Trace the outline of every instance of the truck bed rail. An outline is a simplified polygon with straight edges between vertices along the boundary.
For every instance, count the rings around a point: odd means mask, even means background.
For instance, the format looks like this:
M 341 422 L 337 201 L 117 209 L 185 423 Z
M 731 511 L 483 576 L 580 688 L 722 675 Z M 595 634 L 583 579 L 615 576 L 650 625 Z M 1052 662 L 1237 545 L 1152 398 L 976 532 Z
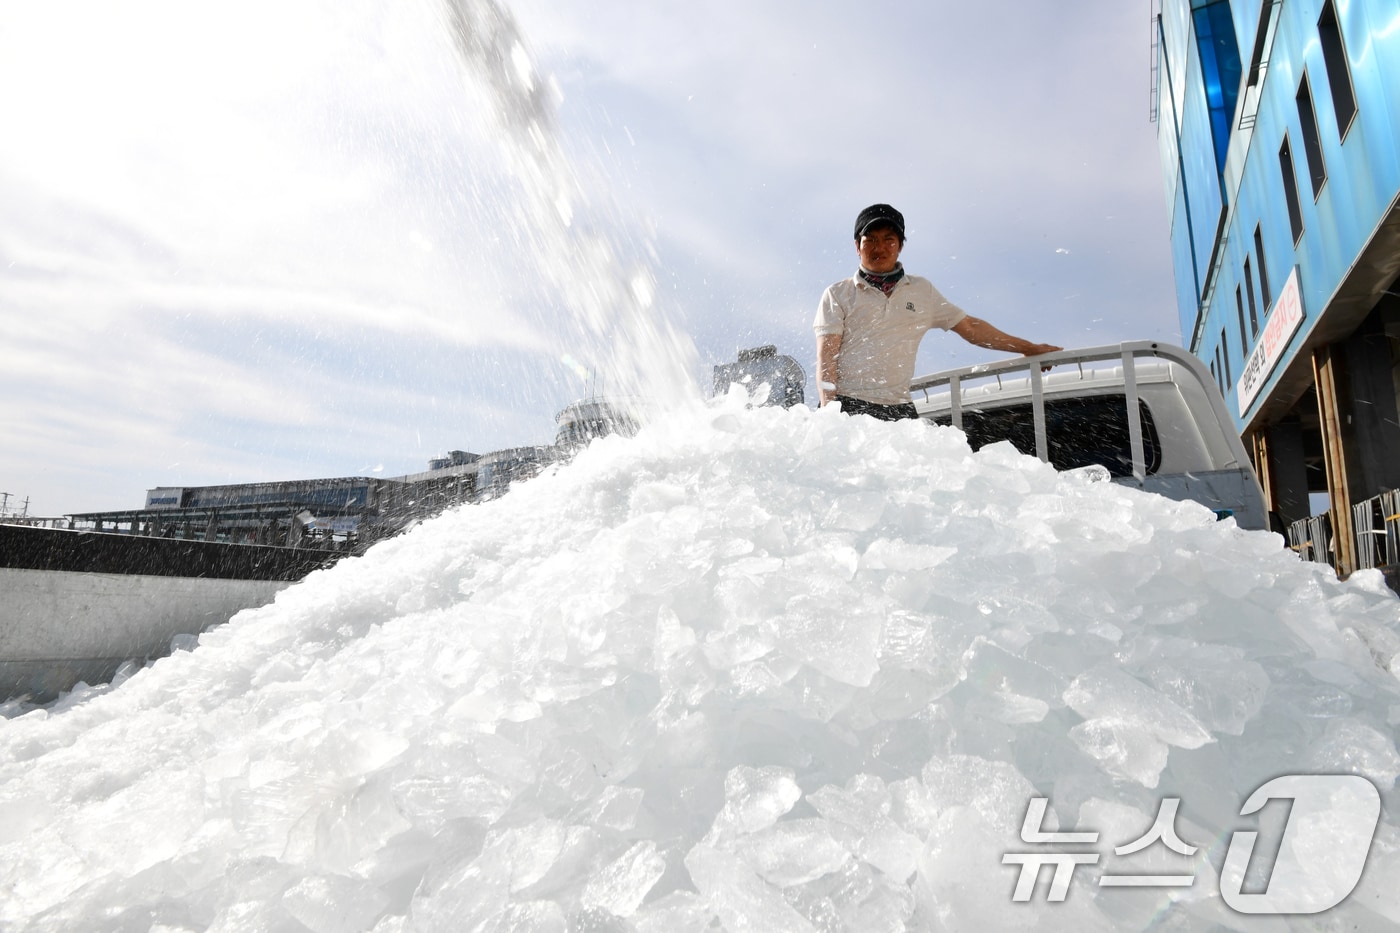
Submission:
M 1111 362 L 1121 364 L 1130 438 L 1133 477 L 1141 483 L 1146 475 L 1146 460 L 1140 419 L 1136 415 L 1139 406 L 1137 363 L 1140 359 L 1159 359 L 1171 362 L 1191 374 L 1204 388 L 1220 424 L 1229 426 L 1232 422 L 1209 372 L 1201 361 L 1180 347 L 1153 341 L 1135 341 L 1091 348 L 1059 351 L 1032 357 L 1022 357 L 948 370 L 914 379 L 910 387 L 911 393 L 922 392 L 925 401 L 934 401 L 931 391 L 946 386 L 949 393 L 949 409 L 953 426 L 963 430 L 964 384 L 969 379 L 995 378 L 999 385 L 1007 375 L 1026 374 L 1029 380 L 1036 454 L 1041 461 L 1050 462 L 1045 413 L 1045 371 L 1053 367 L 1076 367 L 1081 378 L 1088 378 L 1084 364 Z M 1242 443 L 1233 435 L 1240 464 L 1248 462 Z

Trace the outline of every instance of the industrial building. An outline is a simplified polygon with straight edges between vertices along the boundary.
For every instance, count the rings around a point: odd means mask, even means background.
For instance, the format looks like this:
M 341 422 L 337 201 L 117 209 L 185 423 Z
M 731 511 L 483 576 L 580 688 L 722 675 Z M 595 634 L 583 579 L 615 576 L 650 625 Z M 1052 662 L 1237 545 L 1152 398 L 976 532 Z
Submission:
M 1331 563 L 1342 576 L 1360 568 L 1400 564 L 1400 214 L 1400 0 L 1162 0 L 1153 18 L 1152 95 L 1170 223 L 1170 237 L 1183 343 L 1210 367 L 1246 444 L 1279 528 L 1302 556 Z
M 409 484 L 402 479 L 355 477 L 192 487 L 159 487 L 148 490 L 144 507 L 125 510 L 69 514 L 70 526 L 98 531 L 233 543 L 357 550 L 400 529 L 416 498 L 443 498 L 442 483 Z M 449 484 L 454 490 L 462 484 L 454 472 Z
M 159 537 L 358 552 L 422 519 L 459 504 L 486 500 L 503 494 L 512 484 L 534 477 L 551 465 L 565 460 L 591 440 L 611 434 L 634 435 L 640 427 L 644 405 L 640 400 L 589 398 L 572 403 L 556 414 L 557 432 L 554 444 L 522 446 L 479 454 L 458 450 L 431 460 L 424 472 L 389 478 L 356 477 L 296 480 L 196 487 L 158 487 L 148 490 L 144 507 L 124 510 L 68 514 L 63 524 L 71 528 Z M 795 361 L 769 346 L 739 351 L 738 362 L 715 366 L 716 392 L 735 382 L 754 387 L 768 383 L 770 402 L 789 405 L 802 403 L 805 374 Z
M 529 478 L 562 457 L 562 452 L 551 446 L 533 446 L 491 452 L 482 456 L 457 450 L 442 458 L 434 458 L 425 472 L 390 478 L 357 477 L 295 480 L 198 487 L 158 487 L 148 490 L 144 508 L 70 514 L 70 526 L 102 531 L 236 543 L 360 551 L 377 541 L 396 534 L 415 521 L 437 514 L 452 506 L 498 496 L 513 483 Z

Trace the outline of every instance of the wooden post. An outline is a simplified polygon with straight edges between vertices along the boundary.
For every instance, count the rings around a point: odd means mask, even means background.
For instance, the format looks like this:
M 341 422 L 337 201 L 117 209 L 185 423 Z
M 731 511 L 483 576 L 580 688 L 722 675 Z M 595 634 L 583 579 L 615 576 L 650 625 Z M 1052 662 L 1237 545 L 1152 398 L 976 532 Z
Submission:
M 1322 442 L 1329 495 L 1335 566 L 1338 576 L 1346 577 L 1356 569 L 1356 547 L 1345 451 L 1342 433 L 1342 419 L 1338 391 L 1337 361 L 1330 346 L 1323 346 L 1314 351 L 1312 360 L 1321 427 Z
M 1272 511 L 1277 509 L 1277 504 L 1273 493 L 1267 431 L 1260 430 L 1247 433 L 1244 439 L 1251 456 L 1256 475 L 1260 483 L 1267 509 Z

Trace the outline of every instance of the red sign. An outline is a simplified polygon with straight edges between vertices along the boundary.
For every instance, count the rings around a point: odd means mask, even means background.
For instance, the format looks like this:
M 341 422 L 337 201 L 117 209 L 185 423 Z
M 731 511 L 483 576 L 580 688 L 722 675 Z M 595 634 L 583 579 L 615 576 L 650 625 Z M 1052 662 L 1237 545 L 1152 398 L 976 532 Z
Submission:
M 1304 318 L 1298 281 L 1298 271 L 1295 265 L 1277 299 L 1260 337 L 1246 362 L 1243 372 L 1236 386 L 1239 414 L 1242 419 L 1266 381 Z

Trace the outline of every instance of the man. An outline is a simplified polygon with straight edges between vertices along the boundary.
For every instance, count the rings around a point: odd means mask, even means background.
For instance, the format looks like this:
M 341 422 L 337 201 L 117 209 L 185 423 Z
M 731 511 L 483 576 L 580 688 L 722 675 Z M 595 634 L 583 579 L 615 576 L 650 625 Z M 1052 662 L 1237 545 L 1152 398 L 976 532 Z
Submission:
M 835 283 L 824 292 L 814 323 L 818 349 L 817 382 L 820 405 L 839 400 L 845 414 L 869 414 L 886 421 L 918 417 L 909 392 L 919 344 L 925 332 L 934 327 L 950 330 L 976 346 L 1030 356 L 1061 350 L 1060 346 L 1036 343 L 1005 334 L 994 326 L 968 314 L 947 299 L 926 279 L 906 274 L 898 258 L 905 242 L 904 216 L 888 204 L 875 204 L 860 212 L 855 223 L 855 243 L 861 267 L 854 277 Z

